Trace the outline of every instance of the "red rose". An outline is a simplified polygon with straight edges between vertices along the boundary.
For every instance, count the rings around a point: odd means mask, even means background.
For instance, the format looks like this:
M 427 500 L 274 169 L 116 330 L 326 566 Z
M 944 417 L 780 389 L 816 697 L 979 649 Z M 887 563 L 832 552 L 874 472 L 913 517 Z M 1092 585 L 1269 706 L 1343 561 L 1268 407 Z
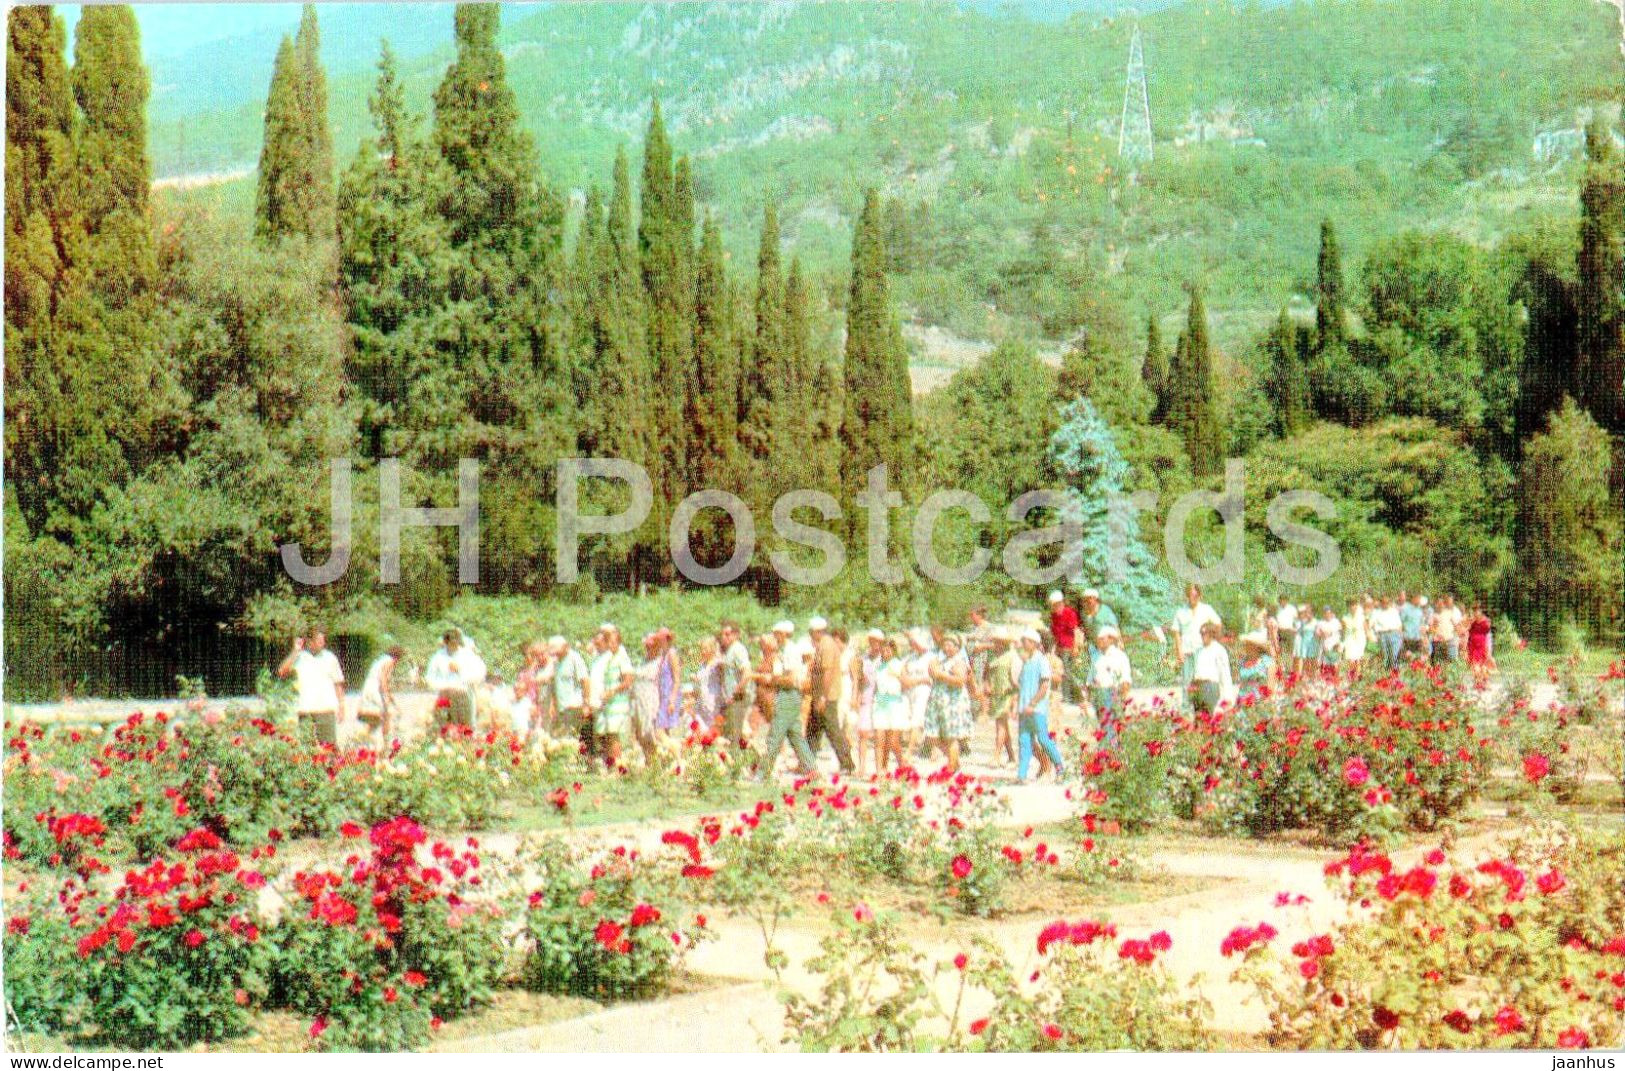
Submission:
M 962 971 L 966 969 L 968 962 L 968 958 L 965 953 L 960 953 L 955 956 L 953 961 L 954 965 L 958 970 Z
M 595 930 L 594 939 L 600 946 L 607 950 L 615 950 L 620 941 L 623 930 L 619 924 L 606 919 L 601 921 Z
M 950 868 L 953 875 L 956 879 L 962 880 L 969 876 L 973 869 L 972 861 L 966 856 L 961 854 L 954 857 Z
M 1503 1035 L 1523 1030 L 1525 1025 L 1523 1017 L 1516 1009 L 1510 1006 L 1504 1006 L 1495 1014 L 1494 1019 L 1498 1033 Z
M 1525 778 L 1531 783 L 1538 783 L 1550 773 L 1550 762 L 1545 756 L 1537 752 L 1526 756 L 1523 761 L 1523 770 Z
M 190 931 L 185 935 L 184 942 L 188 948 L 196 948 L 205 942 L 205 935 L 200 931 L 195 929 Z
M 984 1032 L 988 1027 L 990 1021 L 985 1018 L 973 1021 L 969 1026 L 969 1032 L 974 1036 L 978 1036 Z

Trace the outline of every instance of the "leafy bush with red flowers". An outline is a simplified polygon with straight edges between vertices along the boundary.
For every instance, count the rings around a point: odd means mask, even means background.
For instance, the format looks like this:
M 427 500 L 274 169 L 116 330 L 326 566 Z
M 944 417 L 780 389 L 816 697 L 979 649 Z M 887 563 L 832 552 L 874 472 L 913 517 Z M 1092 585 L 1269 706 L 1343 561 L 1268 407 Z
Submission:
M 248 1006 L 264 993 L 273 950 L 263 937 L 257 897 L 266 880 L 259 867 L 275 849 L 257 849 L 247 861 L 225 848 L 212 832 L 200 828 L 179 839 L 174 852 L 112 882 L 68 878 L 59 885 L 23 886 L 23 903 L 8 919 L 4 947 L 8 1001 L 22 1027 L 82 1042 L 132 1048 L 174 1049 L 199 1041 L 212 1041 L 246 1032 Z
M 102 823 L 92 854 L 100 861 L 137 861 L 155 857 L 190 829 L 206 826 L 239 851 L 276 835 L 324 835 L 348 817 L 375 824 L 405 813 L 435 828 L 472 829 L 489 822 L 504 801 L 529 799 L 539 785 L 555 781 L 566 761 L 554 753 L 531 751 L 511 732 L 454 730 L 407 745 L 339 749 L 314 745 L 267 719 L 236 710 L 201 712 L 179 721 L 164 713 L 132 715 L 109 734 L 93 729 L 48 731 L 30 723 L 10 728 L 7 735 L 5 833 L 8 858 L 68 868 L 92 841 L 81 835 L 66 852 L 54 828 L 65 818 L 82 813 Z
M 459 850 L 438 842 L 428 847 L 429 861 L 418 857 L 427 837 L 412 819 L 399 818 L 376 825 L 369 831 L 370 853 L 350 855 L 343 871 L 305 870 L 293 876 L 294 897 L 277 928 L 278 957 L 274 997 L 278 1003 L 313 1017 L 312 1038 L 326 1049 L 382 1051 L 421 1047 L 435 1019 L 456 1017 L 488 1001 L 506 969 L 508 944 L 500 906 L 489 893 L 475 841 Z M 362 829 L 347 823 L 343 834 L 360 837 Z
M 1273 1042 L 1290 1048 L 1611 1048 L 1625 1037 L 1625 842 L 1595 832 L 1564 832 L 1530 837 L 1502 855 L 1462 867 L 1435 850 L 1416 866 L 1404 866 L 1381 852 L 1359 847 L 1326 868 L 1332 885 L 1359 910 L 1356 921 L 1282 949 L 1268 941 L 1241 941 L 1234 949 L 1245 957 L 1236 977 L 1257 987 L 1270 1011 Z
M 1007 887 L 1016 865 L 1004 851 L 1006 837 L 990 823 L 979 822 L 955 826 L 931 848 L 931 868 L 936 876 L 935 884 L 950 909 L 965 915 L 987 918 L 1003 909 Z
M 815 998 L 785 993 L 785 1040 L 804 1051 L 879 1052 L 1006 1052 L 1203 1049 L 1212 1045 L 1204 1003 L 1185 994 L 1160 961 L 1173 943 L 1165 931 L 1138 938 L 1120 938 L 1114 924 L 1092 920 L 1051 922 L 1036 935 L 1034 958 L 1017 967 L 994 942 L 981 937 L 949 962 L 930 964 L 905 937 L 894 919 L 860 905 L 836 915 L 833 928 L 806 969 L 825 980 Z
M 1090 810 L 1100 818 L 1115 821 L 1128 833 L 1142 832 L 1173 813 L 1173 781 L 1170 775 L 1175 752 L 1170 740 L 1170 722 L 1159 713 L 1155 714 L 1130 715 L 1120 722 L 1120 730 L 1115 746 L 1109 749 L 1098 743 L 1085 750 L 1080 766 L 1086 783 L 1095 793 Z
M 710 872 L 692 835 L 687 836 L 680 863 L 650 860 L 623 846 L 597 857 L 584 857 L 559 840 L 544 841 L 528 860 L 540 876 L 540 884 L 528 897 L 524 928 L 530 947 L 519 977 L 527 987 L 541 991 L 614 999 L 643 998 L 666 993 L 681 958 L 694 943 L 709 936 L 704 917 L 693 910 L 687 888 L 709 880 Z
M 1482 786 L 1496 757 L 1491 740 L 1479 734 L 1471 719 L 1473 699 L 1457 692 L 1437 669 L 1417 668 L 1371 680 L 1353 681 L 1342 678 L 1328 685 L 1196 717 L 1176 716 L 1171 737 L 1176 813 L 1197 819 L 1217 833 L 1260 835 L 1284 829 L 1315 828 L 1328 842 L 1346 844 L 1362 838 L 1383 838 L 1399 830 L 1433 831 L 1460 814 Z M 1136 753 L 1125 751 L 1123 761 L 1140 760 Z

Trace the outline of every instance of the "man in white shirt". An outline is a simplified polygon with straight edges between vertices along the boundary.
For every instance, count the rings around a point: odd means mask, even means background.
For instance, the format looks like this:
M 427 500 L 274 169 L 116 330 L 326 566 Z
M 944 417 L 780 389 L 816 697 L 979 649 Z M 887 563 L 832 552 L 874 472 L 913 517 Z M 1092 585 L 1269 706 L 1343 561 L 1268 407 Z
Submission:
M 1196 654 L 1204 646 L 1203 627 L 1210 624 L 1222 632 L 1222 622 L 1213 607 L 1202 600 L 1200 587 L 1192 582 L 1186 589 L 1187 605 L 1179 609 L 1174 616 L 1174 657 L 1181 667 L 1181 693 L 1183 697 L 1189 697 L 1194 676 Z
M 1371 625 L 1372 631 L 1383 652 L 1386 665 L 1390 669 L 1399 664 L 1402 650 L 1401 621 L 1398 610 L 1392 597 L 1384 595 L 1379 605 L 1371 614 Z
M 549 638 L 549 648 L 554 660 L 552 684 L 554 707 L 554 727 L 560 731 L 577 731 L 590 754 L 591 723 L 586 718 L 586 690 L 588 667 L 581 654 L 573 648 L 561 634 Z
M 436 728 L 451 724 L 473 727 L 473 700 L 471 678 L 477 675 L 482 682 L 484 675 L 484 663 L 471 653 L 465 654 L 463 637 L 459 630 L 453 628 L 443 633 L 442 644 L 431 657 L 425 670 L 425 682 L 439 694 L 435 706 Z
M 1096 632 L 1096 653 L 1091 671 L 1090 682 L 1091 698 L 1104 735 L 1103 742 L 1108 749 L 1115 749 L 1121 712 L 1126 706 L 1132 681 L 1132 669 L 1125 651 L 1121 646 L 1119 630 L 1114 626 L 1102 626 Z
M 1462 620 L 1462 613 L 1450 595 L 1440 597 L 1439 603 L 1428 626 L 1431 640 L 1433 661 L 1438 665 L 1450 665 L 1459 659 L 1459 645 L 1458 636 Z
M 1191 690 L 1194 710 L 1211 712 L 1217 709 L 1223 697 L 1232 691 L 1233 686 L 1229 656 L 1219 638 L 1223 628 L 1218 624 L 1210 622 L 1201 626 L 1202 647 L 1195 653 Z
M 296 712 L 301 726 L 309 725 L 318 743 L 337 746 L 337 722 L 343 718 L 345 680 L 341 666 L 332 651 L 327 648 L 324 630 L 312 628 L 307 637 L 295 637 L 292 649 L 277 670 L 277 676 L 284 679 L 293 676 L 296 689 Z
M 1271 653 L 1277 664 L 1286 667 L 1295 656 L 1298 615 L 1296 608 L 1284 594 L 1279 597 L 1278 607 L 1274 616 L 1274 646 Z

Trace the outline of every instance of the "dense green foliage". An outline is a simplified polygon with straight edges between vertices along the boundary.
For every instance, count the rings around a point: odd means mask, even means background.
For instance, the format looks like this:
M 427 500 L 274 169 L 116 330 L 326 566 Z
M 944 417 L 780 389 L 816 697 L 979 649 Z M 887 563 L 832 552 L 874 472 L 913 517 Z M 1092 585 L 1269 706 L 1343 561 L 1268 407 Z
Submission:
M 76 652 L 137 640 L 175 642 L 232 628 L 273 635 L 311 617 L 436 619 L 460 583 L 452 529 L 406 535 L 399 584 L 377 587 L 380 458 L 402 459 L 402 506 L 452 506 L 462 457 L 481 465 L 481 594 L 580 601 L 675 581 L 667 528 L 686 495 L 712 486 L 740 494 L 757 522 L 757 556 L 738 582 L 765 603 L 876 620 L 958 615 L 970 601 L 1033 596 L 1004 575 L 997 550 L 1043 516 L 1010 521 L 1003 506 L 1029 489 L 1101 481 L 1045 453 L 1068 404 L 1087 399 L 1090 439 L 1111 442 L 1110 490 L 1156 492 L 1146 536 L 1181 492 L 1215 484 L 1228 453 L 1249 460 L 1247 562 L 1279 548 L 1262 517 L 1273 491 L 1309 486 L 1331 496 L 1344 567 L 1316 598 L 1401 583 L 1493 598 L 1538 628 L 1549 611 L 1615 633 L 1619 538 L 1593 516 L 1620 512 L 1625 178 L 1602 75 L 1619 68 L 1607 25 L 1584 13 L 1495 0 L 1496 32 L 1456 0 L 1420 6 L 1341 0 L 1307 8 L 1171 8 L 1144 17 L 1158 121 L 1158 163 L 1127 177 L 1082 117 L 1056 126 L 1057 72 L 1073 98 L 1088 73 L 1115 84 L 1126 24 L 1087 18 L 1031 30 L 1028 63 L 996 62 L 1013 23 L 971 12 L 900 5 L 546 9 L 501 26 L 496 6 L 459 5 L 445 63 L 383 48 L 367 94 L 348 70 L 333 78 L 333 124 L 314 8 L 282 44 L 256 129 L 261 165 L 254 211 L 208 193 L 150 196 L 149 89 L 133 15 L 116 5 L 82 13 L 72 53 L 48 9 L 18 9 L 8 19 L 6 479 L 7 654 L 45 679 L 71 680 Z M 894 552 L 931 490 L 970 489 L 994 509 L 988 524 L 950 510 L 933 534 L 942 561 L 991 550 L 992 568 L 967 590 L 927 589 L 905 561 L 900 585 L 862 577 L 863 539 L 848 540 L 848 569 L 815 590 L 781 589 L 766 553 L 789 549 L 770 519 L 777 495 L 798 487 L 833 493 L 845 522 L 801 509 L 796 520 L 864 532 L 854 501 L 868 467 L 883 462 L 907 503 L 891 520 Z M 554 583 L 555 460 L 569 456 L 621 456 L 650 472 L 655 507 L 635 532 L 584 539 L 579 585 Z M 276 549 L 294 541 L 313 565 L 339 549 L 328 529 L 328 458 L 351 457 L 355 502 L 349 573 L 321 589 L 292 585 Z M 1532 174 L 1519 131 L 1596 103 L 1582 154 Z M 725 512 L 707 507 L 688 526 L 696 558 L 720 566 L 737 535 Z M 1578 557 L 1583 590 L 1558 599 L 1530 563 L 1559 540 Z M 1240 69 L 1237 47 L 1332 54 L 1336 69 Z M 598 479 L 581 488 L 588 513 L 623 510 L 627 487 Z M 937 337 L 980 356 L 930 384 Z M 233 152 L 235 119 L 215 115 L 197 128 L 221 152 Z M 1204 520 L 1186 543 L 1199 561 L 1216 552 L 1217 529 Z M 1189 301 L 1173 347 L 1163 337 L 1180 286 Z M 1271 588 L 1255 567 L 1220 603 Z M 1517 34 L 1543 34 L 1563 47 L 1511 53 Z M 1165 125 L 1181 106 L 1196 114 L 1192 130 Z

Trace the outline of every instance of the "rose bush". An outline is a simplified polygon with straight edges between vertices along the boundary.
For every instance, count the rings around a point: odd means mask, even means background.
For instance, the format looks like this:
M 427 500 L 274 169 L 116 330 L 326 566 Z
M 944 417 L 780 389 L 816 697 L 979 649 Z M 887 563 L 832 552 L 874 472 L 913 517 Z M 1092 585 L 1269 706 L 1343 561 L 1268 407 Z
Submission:
M 684 834 L 684 863 L 652 861 L 623 846 L 591 859 L 559 840 L 546 840 L 529 856 L 529 863 L 540 875 L 540 885 L 528 896 L 524 932 L 530 946 L 520 976 L 524 984 L 536 990 L 613 999 L 642 998 L 665 993 L 682 955 L 695 943 L 709 936 L 703 914 L 693 910 L 691 885 L 707 881 L 711 875 L 690 835 Z
M 265 993 L 272 951 L 264 936 L 257 896 L 266 879 L 259 866 L 275 854 L 272 846 L 256 849 L 247 861 L 225 848 L 212 832 L 199 828 L 180 838 L 173 853 L 109 883 L 70 877 L 61 883 L 22 884 L 22 905 L 8 918 L 4 947 L 8 1001 L 22 1027 L 86 1042 L 129 1048 L 172 1048 L 239 1035 L 248 1028 L 247 1007 Z
M 1036 934 L 1036 962 L 1016 968 L 993 942 L 978 938 L 970 952 L 956 955 L 950 962 L 929 963 L 904 936 L 894 917 L 877 915 L 861 903 L 835 917 L 833 932 L 823 939 L 807 970 L 825 979 L 815 1000 L 793 992 L 784 995 L 786 1040 L 804 1051 L 901 1051 L 1004 1052 L 1199 1049 L 1212 1045 L 1203 1003 L 1186 995 L 1159 961 L 1172 943 L 1166 932 L 1119 940 L 1115 926 L 1098 921 L 1054 922 Z M 971 1018 L 971 1007 L 988 1009 Z
M 476 844 L 472 838 L 461 851 L 438 841 L 429 847 L 430 861 L 418 858 L 427 836 L 417 822 L 399 817 L 364 831 L 355 823 L 345 823 L 344 835 L 369 838 L 370 852 L 350 855 L 343 871 L 314 869 L 294 874 L 291 904 L 276 928 L 277 959 L 272 999 L 278 1004 L 313 1017 L 311 1036 L 321 1048 L 344 1050 L 387 1051 L 422 1047 L 435 1020 L 459 1016 L 490 1000 L 495 985 L 505 975 L 508 949 L 501 902 L 489 894 Z
M 1625 843 L 1604 833 L 1571 831 L 1535 835 L 1473 866 L 1453 865 L 1436 849 L 1420 864 L 1405 868 L 1380 851 L 1359 847 L 1326 868 L 1330 882 L 1364 917 L 1291 946 L 1285 961 L 1277 944 L 1238 931 L 1228 939 L 1227 953 L 1244 956 L 1237 978 L 1256 987 L 1270 1011 L 1273 1043 L 1290 1048 L 1578 1048 L 1619 1045 L 1625 1032 Z

